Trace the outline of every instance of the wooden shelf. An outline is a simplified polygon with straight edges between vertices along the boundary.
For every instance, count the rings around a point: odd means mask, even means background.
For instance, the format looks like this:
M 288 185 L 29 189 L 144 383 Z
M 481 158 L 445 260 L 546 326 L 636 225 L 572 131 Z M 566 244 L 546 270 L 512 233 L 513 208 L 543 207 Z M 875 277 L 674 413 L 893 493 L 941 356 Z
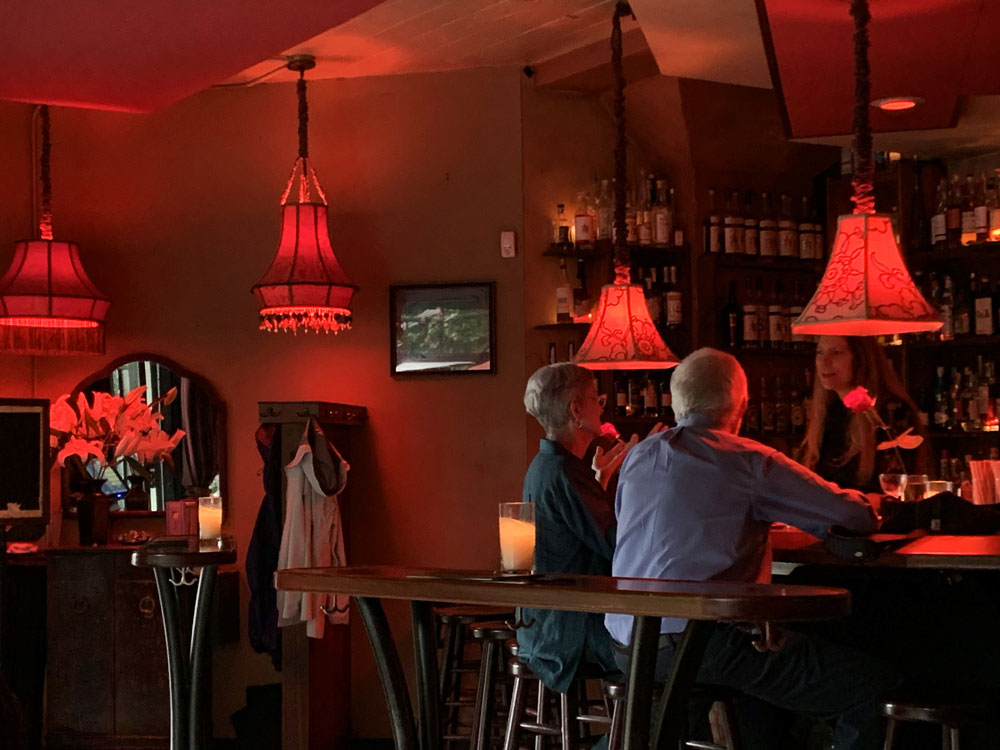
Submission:
M 968 245 L 953 249 L 939 250 L 928 249 L 924 251 L 907 255 L 906 262 L 916 267 L 923 268 L 943 263 L 947 263 L 992 260 L 1000 261 L 1000 243 L 992 242 L 987 242 Z
M 534 330 L 550 330 L 565 331 L 582 332 L 588 330 L 592 324 L 589 322 L 565 322 L 561 323 L 555 323 L 535 325 Z
M 994 346 L 1000 343 L 1000 335 L 980 336 L 975 335 L 946 341 L 931 341 L 923 340 L 911 341 L 904 343 L 904 347 L 912 349 L 955 349 L 969 347 L 981 347 Z
M 967 432 L 959 430 L 954 431 L 929 431 L 928 435 L 931 441 L 946 440 L 955 440 L 968 439 L 977 440 L 985 438 L 996 439 L 1000 439 L 1000 432 L 982 431 L 971 431 Z
M 720 253 L 710 253 L 699 256 L 705 260 L 701 262 L 721 268 L 729 268 L 750 269 L 761 272 L 768 271 L 795 272 L 821 274 L 825 266 L 825 261 L 800 259 L 796 258 L 766 257 L 756 255 L 752 256 Z
M 592 245 L 585 245 L 581 246 L 552 243 L 542 252 L 542 256 L 553 257 L 577 257 L 590 258 L 608 256 L 612 254 L 614 250 L 613 243 L 609 240 L 599 240 Z M 689 248 L 686 244 L 681 246 L 655 245 L 642 245 L 631 243 L 626 245 L 631 259 L 640 259 L 674 257 L 680 260 L 686 260 L 689 256 Z

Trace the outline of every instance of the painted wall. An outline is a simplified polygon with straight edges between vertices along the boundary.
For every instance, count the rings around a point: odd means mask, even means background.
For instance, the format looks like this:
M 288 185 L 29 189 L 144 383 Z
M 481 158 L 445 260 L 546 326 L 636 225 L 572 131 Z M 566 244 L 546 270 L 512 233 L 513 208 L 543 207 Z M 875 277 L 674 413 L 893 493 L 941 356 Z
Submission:
M 331 231 L 338 259 L 359 287 L 353 330 L 335 337 L 271 335 L 256 331 L 256 302 L 249 289 L 270 262 L 278 237 L 279 201 L 296 153 L 295 94 L 292 84 L 210 90 L 149 116 L 56 109 L 52 113 L 55 234 L 79 242 L 92 280 L 111 298 L 107 356 L 64 359 L 0 358 L 0 395 L 22 396 L 35 394 L 53 399 L 109 360 L 131 351 L 158 352 L 209 378 L 223 396 L 229 411 L 229 529 L 245 554 L 262 493 L 254 438 L 258 400 L 321 400 L 365 404 L 371 416 L 353 461 L 349 548 L 356 563 L 403 563 L 432 566 L 491 567 L 496 557 L 496 502 L 518 497 L 526 461 L 520 400 L 524 379 L 522 257 L 504 261 L 499 255 L 499 231 L 522 229 L 519 72 L 511 70 L 316 82 L 309 85 L 312 160 L 331 205 Z M 391 283 L 495 280 L 497 284 L 498 375 L 393 379 L 388 374 L 388 287 Z M 0 109 L 0 167 L 8 178 L 0 182 L 0 268 L 9 266 L 15 240 L 30 232 L 28 106 L 4 105 Z M 267 657 L 251 653 L 244 634 L 239 646 L 216 650 L 216 733 L 231 734 L 228 718 L 244 701 L 244 686 L 277 680 Z M 386 736 L 384 704 L 365 637 L 356 617 L 353 634 L 353 725 L 357 736 Z M 405 655 L 409 653 L 408 611 L 394 607 L 390 613 Z

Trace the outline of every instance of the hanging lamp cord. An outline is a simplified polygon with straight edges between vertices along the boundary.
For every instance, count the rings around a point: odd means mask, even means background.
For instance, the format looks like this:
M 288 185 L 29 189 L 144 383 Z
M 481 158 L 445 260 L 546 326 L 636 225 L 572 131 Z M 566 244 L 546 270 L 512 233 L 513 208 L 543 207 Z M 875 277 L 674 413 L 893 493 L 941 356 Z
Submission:
M 40 110 L 41 134 L 42 138 L 40 156 L 41 207 L 39 223 L 40 237 L 44 240 L 52 240 L 53 236 L 52 231 L 51 188 L 50 163 L 51 148 L 50 137 L 50 118 L 48 105 L 41 105 Z
M 870 94 L 870 68 L 868 56 L 869 42 L 868 26 L 871 17 L 867 0 L 852 0 L 850 12 L 854 22 L 854 51 L 855 89 L 853 123 L 856 162 L 855 175 L 852 181 L 853 191 L 854 214 L 875 214 L 875 202 L 873 185 L 874 171 L 872 152 L 873 144 L 869 118 Z
M 613 115 L 616 135 L 613 155 L 614 159 L 614 251 L 615 283 L 630 284 L 629 271 L 629 255 L 627 245 L 626 206 L 626 183 L 627 177 L 625 113 L 625 81 L 622 59 L 623 51 L 621 17 L 627 15 L 633 15 L 628 3 L 618 2 L 615 7 L 612 22 L 611 47 L 611 58 L 614 81 Z
M 299 147 L 298 154 L 299 158 L 308 159 L 308 106 L 306 94 L 306 82 L 304 76 L 304 71 L 300 70 L 297 85 L 298 107 L 298 133 Z

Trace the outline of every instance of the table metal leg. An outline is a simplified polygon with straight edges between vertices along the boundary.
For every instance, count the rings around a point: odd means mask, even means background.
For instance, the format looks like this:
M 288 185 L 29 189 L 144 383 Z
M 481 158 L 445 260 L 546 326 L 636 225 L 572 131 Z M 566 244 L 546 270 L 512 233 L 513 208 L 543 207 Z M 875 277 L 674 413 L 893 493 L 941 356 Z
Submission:
M 214 565 L 201 568 L 191 628 L 190 667 L 191 671 L 189 745 L 190 750 L 201 750 L 205 745 L 205 718 L 207 706 L 212 698 L 206 684 L 206 680 L 211 656 L 208 641 L 208 626 L 211 606 L 217 574 L 217 569 Z
M 637 615 L 634 619 L 624 712 L 624 750 L 649 750 L 650 711 L 661 618 Z
M 374 654 L 377 668 L 386 698 L 391 726 L 396 750 L 419 750 L 412 707 L 406 685 L 405 677 L 386 617 L 379 598 L 355 596 L 361 618 L 365 626 Z
M 188 750 L 189 733 L 188 729 L 189 709 L 189 698 L 191 690 L 189 663 L 182 634 L 179 610 L 178 592 L 172 582 L 169 569 L 156 567 L 154 571 L 162 612 L 167 655 L 170 699 L 170 750 Z
M 675 750 L 678 746 L 686 726 L 688 706 L 691 692 L 714 626 L 714 622 L 689 620 L 679 645 L 676 649 L 670 675 L 664 687 L 656 728 L 653 737 L 652 748 Z
M 411 601 L 411 614 L 417 688 L 419 723 L 420 750 L 439 750 L 441 745 L 440 706 L 439 683 L 436 639 L 431 603 L 422 601 Z

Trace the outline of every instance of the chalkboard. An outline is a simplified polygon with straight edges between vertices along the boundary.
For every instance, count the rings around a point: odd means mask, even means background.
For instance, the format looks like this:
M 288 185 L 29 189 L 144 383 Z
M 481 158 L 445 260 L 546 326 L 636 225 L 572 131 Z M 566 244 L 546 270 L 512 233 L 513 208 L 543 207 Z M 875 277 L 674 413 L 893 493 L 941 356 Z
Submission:
M 49 516 L 49 463 L 47 457 L 49 438 L 49 401 L 40 399 L 0 399 L 0 525 L 47 523 Z

